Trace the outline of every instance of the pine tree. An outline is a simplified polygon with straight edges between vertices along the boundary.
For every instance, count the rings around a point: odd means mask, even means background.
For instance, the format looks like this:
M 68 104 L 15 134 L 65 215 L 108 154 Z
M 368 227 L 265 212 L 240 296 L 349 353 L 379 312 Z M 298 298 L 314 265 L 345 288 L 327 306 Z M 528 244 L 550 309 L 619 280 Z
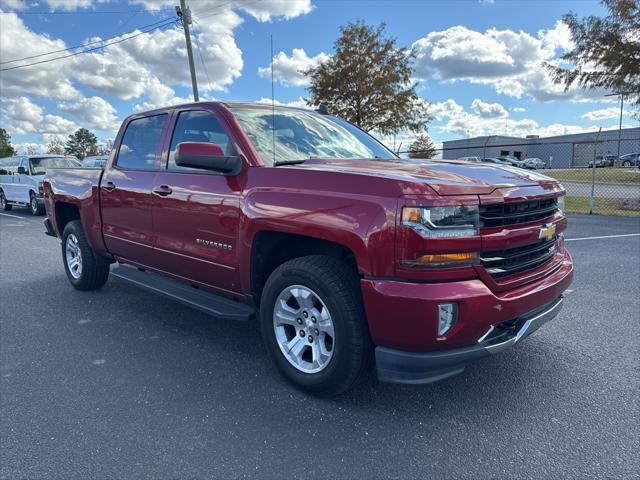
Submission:
M 423 133 L 418 135 L 413 143 L 409 147 L 409 158 L 424 159 L 428 159 L 432 158 L 437 154 L 437 150 L 432 140 L 427 134 Z
M 11 137 L 4 128 L 0 128 L 0 157 L 4 157 L 11 156 L 15 155 L 16 152 L 11 143 Z
M 82 160 L 87 156 L 97 154 L 97 137 L 91 132 L 84 128 L 80 128 L 73 134 L 68 137 L 65 148 L 65 154 L 73 155 Z

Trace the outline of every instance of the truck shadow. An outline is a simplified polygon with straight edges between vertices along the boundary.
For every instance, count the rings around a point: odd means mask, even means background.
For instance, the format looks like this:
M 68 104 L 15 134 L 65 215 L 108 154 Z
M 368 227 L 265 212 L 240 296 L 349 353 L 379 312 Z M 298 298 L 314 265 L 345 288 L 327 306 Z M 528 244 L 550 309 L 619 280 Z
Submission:
M 460 375 L 436 384 L 413 386 L 378 383 L 374 373 L 349 392 L 337 397 L 325 399 L 308 396 L 288 384 L 273 367 L 263 346 L 257 322 L 220 321 L 169 300 L 135 288 L 112 278 L 103 289 L 95 292 L 79 292 L 72 289 L 61 274 L 44 276 L 28 284 L 28 288 L 35 293 L 31 300 L 34 305 L 47 305 L 45 291 L 54 283 L 59 301 L 48 307 L 47 320 L 53 328 L 61 328 L 76 343 L 81 342 L 94 357 L 106 359 L 102 381 L 130 385 L 142 382 L 154 393 L 156 403 L 170 409 L 179 405 L 183 413 L 213 409 L 231 402 L 236 413 L 251 410 L 253 404 L 263 404 L 270 414 L 277 414 L 314 411 L 319 415 L 340 416 L 340 411 L 355 414 L 368 424 L 379 417 L 396 417 L 403 424 L 447 418 L 451 421 L 475 416 L 487 421 L 508 421 L 510 415 L 518 416 L 541 408 L 534 400 L 542 397 L 557 398 L 571 372 L 561 366 L 574 363 L 575 359 L 567 358 L 557 361 L 557 355 L 572 356 L 570 350 L 560 353 L 543 331 L 538 332 L 516 349 L 472 364 Z

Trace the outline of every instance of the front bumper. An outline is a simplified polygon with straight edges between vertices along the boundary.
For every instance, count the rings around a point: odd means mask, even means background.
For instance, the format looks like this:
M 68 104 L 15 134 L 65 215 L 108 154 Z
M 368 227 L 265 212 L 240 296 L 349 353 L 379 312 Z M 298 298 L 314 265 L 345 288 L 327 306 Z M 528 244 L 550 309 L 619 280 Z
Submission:
M 500 352 L 514 345 L 524 339 L 543 325 L 557 316 L 563 305 L 563 297 L 561 296 L 551 303 L 519 317 L 495 326 L 491 326 L 475 345 L 459 348 L 425 353 L 412 352 L 377 346 L 375 353 L 378 376 L 381 381 L 397 383 L 420 384 L 435 382 L 460 373 L 464 370 L 466 364 L 483 357 Z

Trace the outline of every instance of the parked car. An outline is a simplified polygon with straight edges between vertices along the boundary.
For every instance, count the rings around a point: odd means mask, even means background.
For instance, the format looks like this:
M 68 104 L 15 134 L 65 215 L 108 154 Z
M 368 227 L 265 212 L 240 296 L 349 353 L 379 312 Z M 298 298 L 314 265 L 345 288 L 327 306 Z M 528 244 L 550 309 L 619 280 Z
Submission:
M 624 167 L 635 166 L 640 166 L 640 153 L 635 152 L 637 153 L 632 153 L 620 156 L 620 165 Z
M 332 115 L 300 109 L 236 103 L 201 102 L 136 114 L 125 120 L 115 140 L 115 151 L 104 170 L 80 169 L 50 170 L 44 183 L 47 233 L 60 239 L 63 264 L 69 282 L 79 291 L 101 288 L 110 274 L 220 317 L 246 321 L 247 328 L 260 328 L 269 355 L 285 377 L 299 388 L 318 395 L 334 395 L 349 388 L 375 364 L 380 380 L 411 384 L 433 382 L 460 373 L 468 362 L 513 346 L 559 313 L 574 268 L 562 236 L 568 222 L 563 212 L 565 190 L 556 180 L 532 172 L 441 160 L 422 164 L 404 161 L 362 130 Z
M 481 162 L 481 158 L 477 156 L 465 156 L 467 157 L 462 157 L 458 158 L 458 160 L 474 162 Z
M 14 206 L 29 206 L 33 215 L 40 215 L 44 213 L 43 192 L 42 181 L 48 168 L 77 167 L 81 165 L 76 158 L 59 155 L 37 155 L 33 156 L 13 156 L 0 159 L 0 209 L 7 211 L 11 210 Z
M 502 156 L 497 158 L 508 164 L 516 167 L 523 168 L 524 168 L 524 161 L 521 160 L 513 156 Z
M 534 158 L 528 158 L 524 160 L 523 164 L 524 168 L 531 169 L 545 169 L 546 167 L 546 162 L 543 160 L 538 158 L 532 157 Z
M 502 165 L 508 165 L 510 166 L 511 164 L 503 160 L 498 158 L 491 157 L 489 158 L 483 158 L 481 161 L 485 163 L 492 163 Z
M 613 167 L 617 159 L 617 156 L 607 154 L 609 155 L 597 155 L 595 159 L 595 168 L 609 167 Z M 592 159 L 588 164 L 589 168 L 594 166 L 594 162 Z
M 93 168 L 104 168 L 109 158 L 108 156 L 89 156 L 84 158 L 82 162 L 82 167 Z

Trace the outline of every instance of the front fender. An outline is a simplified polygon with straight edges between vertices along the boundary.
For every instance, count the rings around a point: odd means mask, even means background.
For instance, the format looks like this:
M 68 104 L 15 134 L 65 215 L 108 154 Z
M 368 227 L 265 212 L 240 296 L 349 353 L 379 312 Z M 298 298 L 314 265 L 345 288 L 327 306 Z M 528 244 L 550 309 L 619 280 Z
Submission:
M 239 238 L 242 240 L 238 254 L 238 259 L 243 275 L 242 283 L 246 292 L 250 288 L 251 254 L 256 233 L 267 231 L 295 234 L 333 242 L 349 249 L 354 254 L 360 275 L 390 276 L 393 274 L 396 207 L 396 200 L 366 195 L 360 195 L 318 192 L 303 192 L 299 190 L 258 190 L 252 192 L 245 197 L 241 207 L 243 212 Z

